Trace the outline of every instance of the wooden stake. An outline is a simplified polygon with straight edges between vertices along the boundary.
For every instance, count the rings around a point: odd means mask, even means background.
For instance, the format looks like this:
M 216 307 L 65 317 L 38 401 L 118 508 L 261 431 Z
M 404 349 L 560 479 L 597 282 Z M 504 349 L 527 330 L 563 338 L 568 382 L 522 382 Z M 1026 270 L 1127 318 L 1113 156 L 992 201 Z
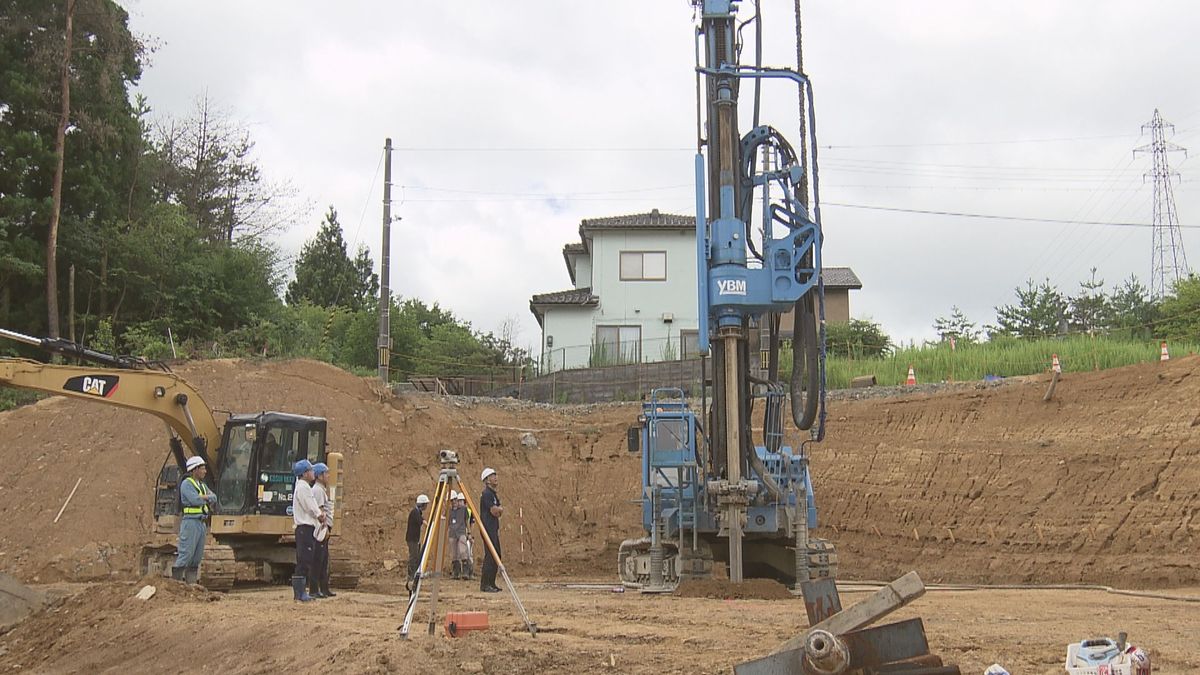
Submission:
M 73 488 L 53 521 L 53 523 L 57 523 L 73 497 L 82 480 L 82 477 L 80 477 Z

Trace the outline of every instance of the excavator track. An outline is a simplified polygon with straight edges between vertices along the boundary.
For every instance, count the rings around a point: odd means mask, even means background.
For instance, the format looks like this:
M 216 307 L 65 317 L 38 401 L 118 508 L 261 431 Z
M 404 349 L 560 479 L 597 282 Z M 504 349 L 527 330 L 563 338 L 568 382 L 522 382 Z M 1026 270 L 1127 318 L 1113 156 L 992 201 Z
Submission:
M 204 557 L 201 563 L 198 583 L 213 591 L 227 592 L 233 588 L 236 577 L 236 561 L 232 547 L 210 543 L 205 546 Z M 176 546 L 171 545 L 147 546 L 142 549 L 139 564 L 139 572 L 144 575 L 171 577 L 172 567 L 177 554 Z
M 209 590 L 224 592 L 232 590 L 236 577 L 236 560 L 233 549 L 229 546 L 217 544 L 209 544 L 205 546 L 204 556 L 200 569 L 199 583 Z
M 358 585 L 362 569 L 362 563 L 356 556 L 354 550 L 338 546 L 334 541 L 330 548 L 329 574 L 330 586 L 334 588 L 352 590 Z

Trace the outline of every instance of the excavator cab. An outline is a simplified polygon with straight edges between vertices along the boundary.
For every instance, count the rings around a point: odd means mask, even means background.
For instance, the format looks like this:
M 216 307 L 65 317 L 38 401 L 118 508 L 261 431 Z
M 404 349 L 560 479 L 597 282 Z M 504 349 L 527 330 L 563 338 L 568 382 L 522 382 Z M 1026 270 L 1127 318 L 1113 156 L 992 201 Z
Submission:
M 291 466 L 300 459 L 307 459 L 314 463 L 326 461 L 326 420 L 322 418 L 275 412 L 264 412 L 257 414 L 234 414 L 225 423 L 220 450 L 213 455 L 215 465 L 207 479 L 218 498 L 216 514 L 223 516 L 263 515 L 274 516 L 292 516 L 292 495 L 295 479 Z M 168 462 L 161 473 L 155 516 L 179 514 L 177 489 L 182 476 L 174 463 Z
M 246 514 L 288 516 L 292 514 L 292 495 L 295 478 L 292 472 L 293 463 L 301 459 L 307 459 L 314 463 L 326 460 L 326 419 L 274 412 L 266 412 L 256 415 L 233 415 L 226 424 L 216 489 L 220 514 L 237 515 Z

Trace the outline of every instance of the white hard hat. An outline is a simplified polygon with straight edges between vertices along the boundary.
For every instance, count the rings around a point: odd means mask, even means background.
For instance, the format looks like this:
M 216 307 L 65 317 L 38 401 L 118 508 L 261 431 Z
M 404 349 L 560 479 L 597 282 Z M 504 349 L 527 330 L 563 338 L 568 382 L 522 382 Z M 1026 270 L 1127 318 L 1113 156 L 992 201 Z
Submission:
M 420 505 L 427 504 L 431 501 L 428 496 L 424 494 L 419 494 L 416 500 L 416 504 Z
M 489 467 L 484 469 L 481 476 L 481 481 L 487 479 L 488 477 L 497 473 L 494 469 Z
M 186 462 L 186 471 L 190 472 L 199 466 L 206 465 L 205 461 L 199 456 L 193 456 L 188 458 Z
M 462 495 L 458 492 L 454 490 L 450 490 L 450 499 L 452 500 L 456 500 L 462 498 Z

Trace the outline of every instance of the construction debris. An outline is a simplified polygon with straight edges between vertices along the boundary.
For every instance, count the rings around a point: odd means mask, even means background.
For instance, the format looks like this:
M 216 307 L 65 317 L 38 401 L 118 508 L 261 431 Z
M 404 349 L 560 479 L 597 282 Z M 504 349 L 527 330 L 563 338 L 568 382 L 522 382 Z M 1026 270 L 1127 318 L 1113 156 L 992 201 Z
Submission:
M 916 572 L 910 572 L 875 592 L 870 596 L 815 623 L 805 632 L 786 641 L 767 656 L 735 666 L 735 675 L 836 675 L 853 672 L 875 675 L 902 669 L 907 675 L 959 675 L 958 666 L 944 665 L 940 657 L 930 654 L 922 619 L 914 619 L 868 628 L 872 624 L 925 594 L 925 586 Z M 813 607 L 841 607 L 834 581 L 826 579 L 819 584 L 803 584 L 805 604 L 813 618 Z M 825 598 L 828 587 L 833 587 L 834 598 Z

